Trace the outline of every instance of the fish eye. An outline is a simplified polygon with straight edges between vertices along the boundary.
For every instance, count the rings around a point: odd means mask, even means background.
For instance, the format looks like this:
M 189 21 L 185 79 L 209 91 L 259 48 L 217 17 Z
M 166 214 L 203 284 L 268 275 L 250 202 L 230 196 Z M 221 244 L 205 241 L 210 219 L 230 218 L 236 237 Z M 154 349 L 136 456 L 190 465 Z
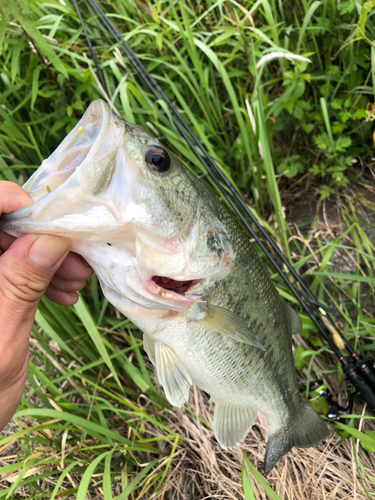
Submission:
M 145 160 L 149 168 L 154 172 L 163 173 L 169 170 L 170 166 L 170 159 L 169 155 L 166 151 L 159 147 L 151 146 L 147 151 L 145 156 Z

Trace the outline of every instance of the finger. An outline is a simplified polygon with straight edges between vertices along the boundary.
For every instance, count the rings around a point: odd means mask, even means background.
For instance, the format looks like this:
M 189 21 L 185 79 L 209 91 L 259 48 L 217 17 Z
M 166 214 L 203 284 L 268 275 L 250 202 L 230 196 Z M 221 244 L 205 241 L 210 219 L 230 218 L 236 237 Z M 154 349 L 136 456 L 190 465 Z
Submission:
M 75 253 L 70 252 L 64 261 L 61 265 L 56 274 L 60 277 L 70 280 L 78 280 L 82 279 L 86 280 L 93 274 L 93 270 L 85 260 L 79 255 Z
M 10 246 L 15 240 L 16 238 L 10 235 L 9 235 L 2 230 L 0 230 L 0 248 L 3 250 L 7 250 Z
M 52 279 L 50 283 L 54 288 L 63 292 L 75 292 L 82 289 L 86 284 L 86 280 L 84 279 L 71 280 L 63 278 L 57 275 L 55 275 Z
M 38 303 L 41 297 L 45 292 L 51 279 L 70 250 L 71 241 L 67 239 L 29 234 L 18 238 L 0 258 L 0 371 L 1 389 L 4 390 L 16 380 L 27 356 L 28 350 L 28 341 Z
M 34 201 L 26 191 L 16 184 L 8 181 L 0 181 L 0 215 L 3 213 L 8 213 L 23 207 L 32 205 Z M 13 242 L 15 238 L 0 230 L 0 248 L 3 250 L 7 250 Z
M 79 296 L 75 291 L 72 292 L 62 291 L 56 288 L 51 284 L 47 288 L 45 294 L 48 299 L 60 305 L 67 306 L 71 306 L 78 302 Z
M 14 183 L 6 181 L 0 181 L 0 213 L 8 213 L 23 207 L 32 205 L 34 202 L 30 195 L 18 185 Z

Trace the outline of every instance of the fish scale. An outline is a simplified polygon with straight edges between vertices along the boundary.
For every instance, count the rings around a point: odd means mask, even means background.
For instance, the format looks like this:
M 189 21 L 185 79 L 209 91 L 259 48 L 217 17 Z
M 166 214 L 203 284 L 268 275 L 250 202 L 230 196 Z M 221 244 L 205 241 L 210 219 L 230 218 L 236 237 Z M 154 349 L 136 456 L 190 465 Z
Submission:
M 301 400 L 295 375 L 293 371 L 286 383 L 290 391 L 280 392 L 280 378 L 285 379 L 287 374 L 279 362 L 281 351 L 285 363 L 293 364 L 291 337 L 287 329 L 286 313 L 280 298 L 271 281 L 267 271 L 244 235 L 226 214 L 222 213 L 222 220 L 226 218 L 225 225 L 229 230 L 233 247 L 237 258 L 232 272 L 221 281 L 217 282 L 208 299 L 215 305 L 231 310 L 250 323 L 266 350 L 265 352 L 250 346 L 243 346 L 240 350 L 237 343 L 219 333 L 212 333 L 208 329 L 187 323 L 186 343 L 192 344 L 190 350 L 175 346 L 169 332 L 173 330 L 172 324 L 159 338 L 177 351 L 182 350 L 184 363 L 190 375 L 200 388 L 211 394 L 213 400 L 217 399 L 235 405 L 249 406 L 258 408 L 274 426 L 280 425 L 281 418 L 274 418 L 274 407 L 275 399 L 286 407 L 279 411 L 284 415 L 289 407 L 289 413 L 298 412 L 301 406 Z M 274 356 L 274 344 L 281 335 L 283 342 L 278 351 L 278 357 Z M 280 302 L 279 307 L 275 307 L 275 301 Z M 239 294 L 242 288 L 246 293 Z M 215 356 L 210 355 L 214 348 Z M 258 297 L 263 297 L 261 304 Z

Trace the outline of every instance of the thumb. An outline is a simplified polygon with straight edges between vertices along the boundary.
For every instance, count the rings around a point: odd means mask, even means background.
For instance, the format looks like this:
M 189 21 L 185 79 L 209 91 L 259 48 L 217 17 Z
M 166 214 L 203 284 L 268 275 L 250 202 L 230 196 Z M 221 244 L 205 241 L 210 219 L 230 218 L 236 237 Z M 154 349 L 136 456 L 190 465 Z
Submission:
M 71 240 L 51 236 L 28 234 L 17 239 L 0 258 L 0 322 L 2 334 L 0 340 L 1 344 L 5 336 L 26 336 L 27 340 L 31 329 L 39 300 L 45 292 L 50 281 L 68 253 L 71 246 Z

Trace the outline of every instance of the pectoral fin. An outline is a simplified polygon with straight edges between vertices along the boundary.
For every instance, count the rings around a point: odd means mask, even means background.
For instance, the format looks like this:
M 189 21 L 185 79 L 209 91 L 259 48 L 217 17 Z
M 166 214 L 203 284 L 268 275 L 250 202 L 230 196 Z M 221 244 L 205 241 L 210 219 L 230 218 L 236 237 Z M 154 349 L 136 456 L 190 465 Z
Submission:
M 155 342 L 155 353 L 157 373 L 160 384 L 163 386 L 166 398 L 173 406 L 182 407 L 187 400 L 189 396 L 190 387 L 192 383 L 190 376 L 171 349 L 165 344 L 161 342 Z
M 211 304 L 200 302 L 201 314 L 197 314 L 196 320 L 199 324 L 213 328 L 225 335 L 227 335 L 236 341 L 251 345 L 265 351 L 265 349 L 258 339 L 257 334 L 251 331 L 247 323 L 233 312 Z
M 226 449 L 235 447 L 236 444 L 239 444 L 243 441 L 255 422 L 257 413 L 256 409 L 248 407 L 235 406 L 222 402 L 215 402 L 214 419 L 214 430 L 216 438 L 222 448 Z

